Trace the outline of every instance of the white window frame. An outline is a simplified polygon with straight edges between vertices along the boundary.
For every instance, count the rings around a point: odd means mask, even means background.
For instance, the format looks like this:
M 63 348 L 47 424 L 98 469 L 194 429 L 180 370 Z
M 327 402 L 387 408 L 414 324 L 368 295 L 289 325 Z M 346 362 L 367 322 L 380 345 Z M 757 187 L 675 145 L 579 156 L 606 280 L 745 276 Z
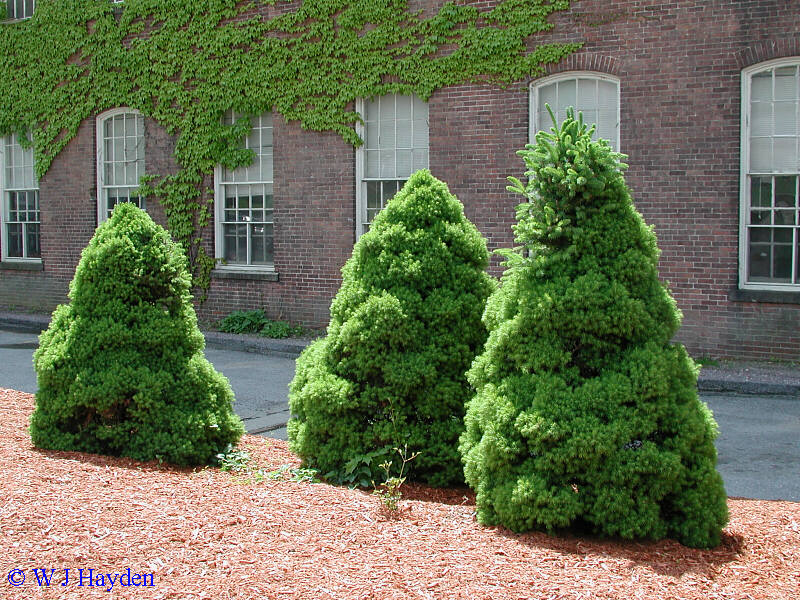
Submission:
M 105 139 L 104 128 L 105 122 L 109 119 L 119 115 L 130 114 L 141 116 L 141 114 L 138 110 L 126 107 L 121 107 L 104 112 L 97 116 L 96 121 L 96 162 L 97 184 L 97 221 L 98 225 L 106 221 L 108 217 L 104 192 L 105 184 L 105 152 L 104 145 Z M 143 117 L 142 120 L 142 133 L 141 131 L 142 144 L 146 143 L 146 138 Z M 141 208 L 146 210 L 146 203 L 144 198 L 140 199 Z M 126 185 L 120 185 L 116 187 L 131 187 Z M 146 153 L 145 155 L 145 170 L 146 168 Z
M 2 249 L 0 255 L 2 262 L 31 263 L 42 263 L 41 257 L 31 257 L 27 256 L 27 245 L 24 239 L 23 240 L 23 257 L 9 256 L 8 251 L 9 238 L 6 228 L 7 220 L 8 204 L 6 195 L 8 191 L 36 191 L 39 216 L 39 221 L 31 221 L 27 223 L 38 223 L 39 227 L 39 246 L 41 252 L 41 207 L 39 199 L 39 183 L 34 170 L 33 177 L 36 187 L 34 188 L 18 188 L 14 190 L 7 189 L 6 170 L 6 147 L 9 137 L 13 137 L 16 141 L 16 135 L 0 137 L 0 238 L 2 238 Z M 23 238 L 24 236 L 25 228 L 23 225 Z
M 783 291 L 800 291 L 800 276 L 795 283 L 765 282 L 748 282 L 749 247 L 748 230 L 749 223 L 751 186 L 749 180 L 751 176 L 750 169 L 751 82 L 754 74 L 783 67 L 800 66 L 800 57 L 791 57 L 762 62 L 743 69 L 741 75 L 741 116 L 740 161 L 739 244 L 739 289 L 748 290 Z M 794 230 L 791 273 L 796 277 L 800 255 L 798 248 L 798 237 L 800 237 L 800 223 L 796 222 Z M 752 173 L 752 175 L 773 176 L 795 176 L 800 186 L 800 163 L 795 172 Z M 800 100 L 798 100 L 797 115 L 797 126 L 800 131 Z M 776 187 L 772 185 L 773 196 Z
M 11 8 L 13 6 L 15 6 L 15 0 L 7 0 L 6 5 L 6 15 L 3 16 L 3 19 L 8 19 L 12 21 L 20 21 L 28 19 L 32 17 L 35 12 L 36 4 L 35 0 L 32 0 L 31 13 L 32 14 L 20 16 L 10 16 Z M 23 13 L 25 8 L 23 4 Z M 16 13 L 16 9 L 14 12 Z
M 223 181 L 224 169 L 222 165 L 216 165 L 214 171 L 214 224 L 215 257 L 217 264 L 214 269 L 233 272 L 264 273 L 275 273 L 275 263 L 274 248 L 275 232 L 274 209 L 274 136 L 275 132 L 274 125 L 274 113 L 272 113 L 273 147 L 273 178 L 269 181 L 227 182 Z M 255 264 L 229 263 L 225 262 L 224 249 L 224 221 L 225 199 L 224 189 L 226 185 L 268 185 L 273 185 L 273 219 L 271 223 L 273 228 L 273 262 L 269 264 Z M 233 113 L 234 120 L 245 115 Z M 250 254 L 250 242 L 248 233 L 248 261 Z M 262 116 L 271 113 L 266 111 Z M 251 115 L 251 119 L 257 118 Z
M 360 145 L 356 150 L 356 224 L 355 236 L 357 241 L 363 234 L 363 227 L 367 223 L 366 188 L 368 181 L 388 181 L 392 178 L 383 179 L 365 178 L 365 174 L 366 170 L 365 165 L 366 128 L 364 123 L 356 122 L 356 133 L 365 143 Z M 363 117 L 365 110 L 365 99 L 359 98 L 356 102 L 356 111 Z M 428 142 L 426 150 L 428 151 L 428 160 L 425 168 L 429 168 L 430 162 L 430 143 L 428 137 Z M 426 121 L 429 135 L 430 129 L 430 120 L 429 117 Z M 404 94 L 387 94 L 385 96 L 401 96 Z
M 535 137 L 536 133 L 543 130 L 549 132 L 552 126 L 552 121 L 548 118 L 547 123 L 537 123 L 539 99 L 539 91 L 541 87 L 562 81 L 584 79 L 599 80 L 615 84 L 617 89 L 616 104 L 617 117 L 616 130 L 616 139 L 611 141 L 615 151 L 620 153 L 621 104 L 620 78 L 600 72 L 588 71 L 569 71 L 537 79 L 531 82 L 529 93 L 529 143 L 535 143 Z M 551 107 L 556 112 L 561 107 Z

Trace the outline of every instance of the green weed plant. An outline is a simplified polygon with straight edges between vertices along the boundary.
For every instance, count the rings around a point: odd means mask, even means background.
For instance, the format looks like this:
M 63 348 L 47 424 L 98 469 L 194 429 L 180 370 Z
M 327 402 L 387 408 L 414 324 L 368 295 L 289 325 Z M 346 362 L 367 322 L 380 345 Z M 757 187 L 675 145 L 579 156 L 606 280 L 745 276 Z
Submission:
M 305 335 L 308 331 L 303 327 L 283 321 L 275 321 L 268 318 L 262 310 L 238 310 L 231 313 L 220 322 L 219 327 L 222 332 L 240 334 L 256 334 L 269 338 L 280 339 Z

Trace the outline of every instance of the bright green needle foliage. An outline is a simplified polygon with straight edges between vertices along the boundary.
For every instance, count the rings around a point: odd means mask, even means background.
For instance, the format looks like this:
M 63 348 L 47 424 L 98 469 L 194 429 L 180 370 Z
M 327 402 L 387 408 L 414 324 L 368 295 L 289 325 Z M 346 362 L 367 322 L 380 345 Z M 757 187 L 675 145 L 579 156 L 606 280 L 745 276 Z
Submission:
M 232 410 L 233 394 L 227 379 L 215 370 L 203 355 L 204 338 L 198 328 L 189 290 L 190 280 L 185 256 L 179 245 L 144 212 L 129 203 L 116 206 L 111 219 L 101 225 L 83 253 L 70 288 L 70 303 L 57 308 L 33 358 L 39 386 L 30 430 L 33 443 L 40 448 L 91 452 L 147 460 L 158 459 L 177 464 L 205 464 L 242 436 L 244 426 Z
M 680 313 L 657 273 L 658 250 L 655 236 L 634 207 L 622 174 L 626 167 L 605 141 L 591 142 L 591 130 L 569 113 L 561 128 L 537 134 L 536 144 L 519 153 L 527 165 L 528 186 L 512 179 L 514 189 L 530 200 L 519 207 L 515 238 L 522 247 L 505 253 L 509 263 L 500 288 L 488 301 L 484 319 L 490 333 L 484 353 L 477 358 L 467 377 L 478 393 L 469 403 L 461 444 L 466 480 L 477 492 L 478 518 L 484 524 L 503 524 L 515 531 L 564 528 L 626 538 L 674 538 L 691 547 L 716 546 L 728 517 L 723 483 L 716 469 L 716 424 L 707 406 L 698 399 L 696 385 L 697 368 L 682 346 L 669 343 L 680 323 Z
M 418 171 L 375 220 L 370 231 L 360 238 L 343 270 L 343 283 L 333 302 L 327 336 L 310 345 L 298 360 L 295 378 L 290 385 L 290 406 L 293 416 L 288 426 L 290 448 L 331 481 L 350 483 L 381 481 L 387 476 L 379 465 L 395 457 L 395 448 L 406 447 L 409 454 L 417 453 L 407 477 L 440 486 L 464 480 L 458 453 L 458 439 L 463 429 L 464 404 L 471 394 L 464 374 L 487 337 L 480 315 L 495 284 L 485 271 L 489 258 L 485 240 L 464 215 L 461 203 L 427 171 Z
M 272 110 L 306 129 L 337 132 L 349 143 L 361 144 L 352 126 L 360 119 L 353 109 L 355 100 L 391 93 L 416 94 L 425 99 L 444 86 L 471 81 L 505 85 L 544 73 L 544 64 L 555 63 L 578 48 L 581 44 L 545 44 L 529 47 L 530 38 L 553 27 L 547 17 L 570 7 L 568 0 L 501 0 L 491 11 L 447 2 L 434 14 L 409 11 L 407 0 L 306 0 L 296 4 L 281 0 L 240 1 L 230 0 L 127 0 L 121 5 L 105 0 L 38 0 L 33 18 L 16 24 L 0 24 L 0 134 L 31 132 L 38 175 L 44 175 L 55 157 L 76 134 L 82 121 L 109 108 L 131 107 L 156 120 L 177 137 L 175 159 L 181 170 L 171 175 L 149 173 L 147 192 L 156 195 L 164 206 L 171 234 L 184 245 L 190 259 L 195 284 L 205 291 L 214 262 L 201 245 L 199 231 L 210 223 L 212 194 L 203 183 L 219 163 L 231 168 L 251 163 L 254 154 L 238 145 L 250 127 L 246 117 L 230 128 L 222 125 L 224 111 L 234 110 L 243 115 L 256 115 Z M 252 9 L 259 4 L 273 5 L 270 17 L 255 17 Z

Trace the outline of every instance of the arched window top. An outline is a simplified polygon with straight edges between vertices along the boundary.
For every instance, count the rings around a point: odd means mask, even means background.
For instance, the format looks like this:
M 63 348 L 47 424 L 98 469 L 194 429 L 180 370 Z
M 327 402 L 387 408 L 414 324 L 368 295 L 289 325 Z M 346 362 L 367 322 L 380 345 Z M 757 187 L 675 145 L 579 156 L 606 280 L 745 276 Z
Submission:
M 742 70 L 742 74 L 746 76 L 750 76 L 761 72 L 773 70 L 773 69 L 788 66 L 795 66 L 800 65 L 800 56 L 794 56 L 792 57 L 784 57 L 757 63 L 746 67 Z
M 144 199 L 135 193 L 145 172 L 145 154 L 144 119 L 137 110 L 128 108 L 115 108 L 97 116 L 97 162 L 98 184 L 98 223 L 107 219 L 116 204 L 120 202 L 131 202 L 144 209 Z
M 538 131 L 549 131 L 552 126 L 552 121 L 545 105 L 549 105 L 560 123 L 565 118 L 567 107 L 573 107 L 584 115 L 584 122 L 597 124 L 595 139 L 600 138 L 607 139 L 615 150 L 620 150 L 620 83 L 618 78 L 604 73 L 585 71 L 572 71 L 541 78 L 531 83 L 530 94 L 530 140 L 533 141 Z
M 117 107 L 110 109 L 98 114 L 96 118 L 100 121 L 103 121 L 111 117 L 121 114 L 131 113 L 136 115 L 142 114 L 137 109 L 123 106 L 121 107 Z

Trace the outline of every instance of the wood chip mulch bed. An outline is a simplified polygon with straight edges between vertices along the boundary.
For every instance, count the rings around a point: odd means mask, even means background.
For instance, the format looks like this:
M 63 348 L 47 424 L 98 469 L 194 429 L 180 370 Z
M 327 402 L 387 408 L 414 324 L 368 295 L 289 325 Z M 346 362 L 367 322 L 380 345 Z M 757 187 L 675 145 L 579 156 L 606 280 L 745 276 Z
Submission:
M 437 490 L 409 485 L 398 516 L 388 515 L 368 492 L 291 480 L 291 468 L 300 465 L 284 442 L 248 436 L 242 441 L 259 469 L 281 473 L 259 481 L 215 469 L 190 470 L 88 454 L 42 451 L 32 448 L 26 427 L 34 405 L 32 395 L 0 389 L 0 599 L 36 598 L 309 599 L 659 599 L 787 600 L 800 598 L 800 503 L 729 499 L 731 519 L 719 548 L 705 551 L 686 548 L 673 541 L 637 542 L 571 537 L 556 538 L 540 533 L 517 535 L 501 528 L 486 528 L 475 522 L 474 499 L 467 490 Z M 52 573 L 50 587 L 38 585 L 33 568 Z M 13 568 L 23 570 L 26 581 L 17 587 L 7 581 Z M 131 585 L 135 574 L 152 574 L 152 581 L 139 578 L 139 586 Z

